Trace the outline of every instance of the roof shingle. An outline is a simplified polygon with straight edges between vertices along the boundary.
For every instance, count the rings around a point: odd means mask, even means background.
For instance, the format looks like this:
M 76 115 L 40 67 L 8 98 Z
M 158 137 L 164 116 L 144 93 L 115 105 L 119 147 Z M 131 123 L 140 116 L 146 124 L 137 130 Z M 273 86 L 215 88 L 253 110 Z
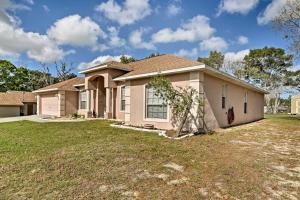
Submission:
M 51 85 L 47 86 L 48 87 L 41 88 L 33 92 L 39 93 L 37 92 L 42 92 L 46 90 L 52 90 L 50 89 L 57 90 L 62 90 L 73 91 L 77 91 L 78 89 L 74 87 L 74 85 L 83 84 L 84 84 L 84 78 L 80 77 L 77 77 L 61 82 Z
M 158 72 L 168 70 L 177 69 L 195 66 L 203 64 L 197 61 L 192 60 L 180 57 L 173 55 L 165 54 L 167 55 L 162 55 L 146 59 L 141 60 L 127 64 L 131 67 L 132 67 L 133 71 L 127 73 L 120 77 L 126 77 L 136 75 L 144 74 L 154 72 Z
M 5 93 L 0 93 L 0 105 L 5 106 L 20 106 L 25 105 L 22 103 L 36 102 L 36 99 L 34 94 L 30 92 L 14 91 L 10 91 Z

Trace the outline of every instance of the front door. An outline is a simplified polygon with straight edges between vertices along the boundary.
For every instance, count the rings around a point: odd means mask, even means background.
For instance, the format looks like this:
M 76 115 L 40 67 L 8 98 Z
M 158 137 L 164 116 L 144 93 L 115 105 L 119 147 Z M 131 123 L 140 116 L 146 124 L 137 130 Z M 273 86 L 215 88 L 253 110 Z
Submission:
M 33 115 L 33 104 L 27 104 L 27 115 Z

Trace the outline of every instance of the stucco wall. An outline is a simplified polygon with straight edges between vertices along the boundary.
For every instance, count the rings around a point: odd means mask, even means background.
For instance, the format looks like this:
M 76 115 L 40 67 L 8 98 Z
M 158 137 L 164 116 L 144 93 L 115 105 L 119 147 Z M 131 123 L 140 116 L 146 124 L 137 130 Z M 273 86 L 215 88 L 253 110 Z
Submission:
M 168 76 L 174 86 L 179 86 L 183 87 L 192 86 L 200 92 L 205 91 L 205 121 L 208 128 L 212 129 L 229 126 L 227 119 L 228 108 L 234 107 L 235 119 L 232 125 L 236 125 L 255 121 L 263 118 L 264 116 L 263 108 L 264 104 L 264 95 L 262 94 L 221 79 L 205 74 L 204 75 L 200 72 L 194 72 L 190 73 L 187 73 Z M 145 86 L 151 79 L 138 79 L 130 81 L 130 124 L 136 126 L 142 126 L 145 124 L 153 124 L 156 128 L 167 129 L 174 129 L 175 125 L 171 120 L 172 118 L 170 109 L 168 109 L 168 120 L 152 119 L 145 119 Z M 117 111 L 116 115 L 118 119 L 124 120 L 124 113 L 118 112 L 120 109 L 120 87 L 125 83 L 119 83 L 117 95 Z M 227 86 L 226 108 L 222 109 L 221 102 L 222 104 L 222 85 L 226 84 Z M 244 113 L 244 97 L 246 90 L 248 93 L 247 114 Z M 198 76 L 199 81 L 194 79 Z
M 125 119 L 125 111 L 121 111 L 121 87 L 125 85 L 124 84 L 123 82 L 119 82 L 117 87 L 116 96 L 115 107 L 116 115 L 116 119 L 124 121 Z
M 145 89 L 146 83 L 147 85 L 150 80 L 151 79 L 138 79 L 134 80 L 130 80 L 130 124 L 136 126 L 142 126 L 145 124 L 153 124 L 155 127 L 163 129 L 172 129 L 174 128 L 171 122 L 171 113 L 169 107 L 168 110 L 168 120 L 162 120 L 158 119 L 154 120 L 149 119 L 145 119 Z M 189 80 L 190 78 L 189 73 L 182 73 L 184 74 L 173 75 L 168 77 L 174 86 L 179 86 L 184 87 L 189 86 Z
M 299 110 L 298 112 L 297 109 L 296 103 L 298 103 L 298 105 L 300 105 L 299 101 L 300 103 L 300 94 L 297 95 L 293 96 L 292 95 L 291 102 L 291 113 L 294 114 L 300 114 Z
M 0 117 L 5 117 L 20 116 L 20 107 L 18 106 L 0 106 Z
M 67 116 L 71 115 L 75 113 L 77 113 L 78 109 L 79 99 L 79 93 L 77 92 L 70 91 L 66 91 L 65 96 L 65 115 Z
M 227 119 L 227 112 L 230 107 L 234 108 L 235 119 L 232 125 L 236 125 L 245 123 L 261 119 L 264 117 L 263 106 L 264 108 L 264 95 L 262 94 L 228 82 L 222 80 L 211 76 L 205 73 L 204 80 L 204 89 L 207 101 L 206 105 L 212 112 L 207 114 L 207 123 L 213 123 L 209 120 L 216 120 L 214 124 L 210 127 L 212 128 L 225 127 L 229 126 Z M 222 85 L 227 84 L 226 108 L 222 110 Z M 246 115 L 244 112 L 244 97 L 246 90 L 248 93 L 248 106 Z

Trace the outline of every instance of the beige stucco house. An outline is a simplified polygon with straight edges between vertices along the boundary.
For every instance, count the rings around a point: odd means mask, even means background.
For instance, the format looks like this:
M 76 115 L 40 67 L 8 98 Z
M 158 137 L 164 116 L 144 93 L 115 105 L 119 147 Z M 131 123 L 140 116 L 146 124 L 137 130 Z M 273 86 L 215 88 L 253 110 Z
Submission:
M 10 91 L 6 92 L 0 93 L 0 117 L 7 117 L 20 116 L 31 115 L 36 114 L 36 99 L 34 94 L 30 92 L 14 91 Z
M 37 95 L 37 109 L 38 115 L 68 116 L 74 113 L 84 115 L 87 117 L 97 117 L 120 120 L 129 125 L 136 126 L 152 125 L 157 128 L 164 129 L 174 129 L 175 125 L 172 121 L 172 116 L 170 108 L 155 95 L 152 88 L 146 87 L 152 77 L 159 74 L 168 78 L 174 86 L 186 87 L 190 86 L 196 89 L 202 95 L 205 100 L 205 113 L 204 117 L 206 125 L 210 129 L 229 126 L 227 119 L 228 108 L 234 107 L 235 120 L 231 125 L 236 125 L 255 121 L 263 118 L 264 114 L 264 97 L 265 91 L 243 81 L 237 79 L 232 76 L 209 67 L 196 61 L 171 55 L 162 55 L 155 57 L 149 58 L 126 64 L 113 61 L 101 64 L 81 71 L 80 73 L 84 74 L 84 78 L 75 78 L 34 91 Z
M 300 114 L 300 93 L 291 97 L 291 114 Z

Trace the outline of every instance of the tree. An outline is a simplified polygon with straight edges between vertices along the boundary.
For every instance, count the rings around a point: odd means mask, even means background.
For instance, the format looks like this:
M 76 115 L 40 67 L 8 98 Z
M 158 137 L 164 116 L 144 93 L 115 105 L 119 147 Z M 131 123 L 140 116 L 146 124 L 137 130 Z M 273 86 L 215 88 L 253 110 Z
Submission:
M 196 60 L 200 62 L 201 62 L 210 67 L 212 67 L 219 70 L 221 69 L 224 63 L 224 56 L 221 52 L 215 51 L 211 51 L 209 54 L 209 56 L 205 58 L 206 57 L 202 58 L 200 57 Z
M 245 55 L 244 62 L 245 67 L 241 70 L 245 80 L 261 87 L 268 91 L 270 94 L 266 96 L 266 103 L 269 109 L 271 107 L 270 103 L 272 98 L 273 100 L 274 98 L 273 113 L 277 113 L 277 110 L 280 103 L 280 94 L 285 90 L 292 86 L 293 78 L 294 80 L 293 73 L 289 69 L 293 64 L 293 56 L 285 54 L 284 50 L 280 48 L 267 47 L 260 49 L 254 49 L 250 50 L 249 55 Z
M 131 57 L 127 57 L 123 55 L 120 57 L 120 59 L 121 63 L 126 64 L 127 64 L 131 62 L 135 62 L 137 60 L 135 58 Z
M 156 57 L 161 55 L 163 55 L 158 52 L 155 53 L 151 53 L 149 56 L 145 57 L 146 59 L 149 58 Z
M 155 94 L 164 100 L 171 107 L 172 113 L 173 122 L 177 122 L 178 127 L 176 133 L 177 137 L 181 135 L 184 125 L 186 125 L 187 120 L 191 118 L 194 123 L 199 131 L 201 126 L 205 132 L 206 129 L 204 122 L 204 116 L 200 117 L 201 113 L 204 113 L 203 108 L 201 110 L 201 106 L 203 106 L 203 102 L 201 97 L 196 89 L 189 87 L 184 88 L 180 87 L 174 88 L 169 80 L 162 76 L 155 76 L 150 82 L 149 86 L 154 88 Z M 196 111 L 196 115 L 192 111 L 194 107 L 197 107 Z
M 278 16 L 273 20 L 273 25 L 275 29 L 283 33 L 284 34 L 284 38 L 290 41 L 290 49 L 295 52 L 295 54 L 298 58 L 300 55 L 300 1 L 298 0 L 288 0 L 284 7 L 280 11 Z
M 15 72 L 17 69 L 11 62 L 4 60 L 0 60 L 0 92 L 5 92 L 12 89 L 13 88 L 15 83 L 14 82 L 14 76 Z
M 77 77 L 77 75 L 73 73 L 71 73 L 72 69 L 72 67 L 68 67 L 66 62 L 61 61 L 60 63 L 55 62 L 56 72 L 57 72 L 57 76 L 54 80 L 55 83 L 64 81 L 72 78 Z M 72 64 L 69 65 L 72 66 Z

